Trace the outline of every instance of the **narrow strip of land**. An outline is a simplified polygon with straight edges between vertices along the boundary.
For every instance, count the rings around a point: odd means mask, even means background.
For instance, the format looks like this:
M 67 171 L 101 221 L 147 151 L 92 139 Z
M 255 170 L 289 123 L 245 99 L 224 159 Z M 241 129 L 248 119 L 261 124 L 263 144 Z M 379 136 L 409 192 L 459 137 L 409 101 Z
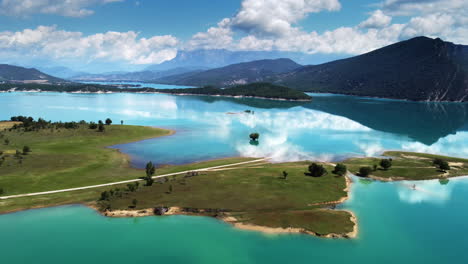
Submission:
M 49 191 L 32 193 L 13 195 L 0 197 L 0 200 L 32 196 L 51 194 L 58 193 L 75 191 L 96 188 L 110 186 L 131 183 L 141 181 L 143 179 L 132 179 L 128 180 L 103 184 L 72 188 L 64 189 Z M 175 175 L 184 174 L 190 172 L 196 172 L 213 170 L 217 170 L 222 168 L 235 166 L 253 163 L 260 162 L 267 160 L 267 158 L 261 158 L 261 159 L 229 164 L 210 167 L 203 168 L 199 169 L 189 170 L 177 172 L 161 175 L 151 177 L 154 179 L 172 176 Z

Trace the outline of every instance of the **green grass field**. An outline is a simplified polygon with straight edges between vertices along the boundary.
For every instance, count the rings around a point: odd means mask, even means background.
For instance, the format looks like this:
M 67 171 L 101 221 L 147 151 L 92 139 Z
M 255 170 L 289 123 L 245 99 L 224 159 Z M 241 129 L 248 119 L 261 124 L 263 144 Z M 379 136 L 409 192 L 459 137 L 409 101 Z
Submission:
M 421 153 L 390 151 L 383 153 L 385 157 L 392 158 L 393 162 L 392 167 L 388 170 L 382 170 L 381 168 L 371 173 L 370 177 L 381 179 L 394 180 L 423 180 L 443 178 L 468 175 L 468 160 L 466 159 L 450 157 Z M 344 161 L 343 163 L 347 165 L 349 171 L 356 174 L 358 173 L 360 167 L 378 165 L 381 159 L 375 158 L 352 158 Z M 433 160 L 437 158 L 444 160 L 448 162 L 451 168 L 447 173 L 442 172 L 432 164 Z
M 136 178 L 145 174 L 140 170 L 130 168 L 128 157 L 117 150 L 108 148 L 107 146 L 162 136 L 169 135 L 172 131 L 147 127 L 111 125 L 106 127 L 105 131 L 101 133 L 83 126 L 77 129 L 46 129 L 31 132 L 5 131 L 1 132 L 0 144 L 0 151 L 4 152 L 5 159 L 0 168 L 0 186 L 4 191 L 3 195 L 10 195 L 34 192 L 38 192 L 112 182 Z M 13 155 L 16 150 L 22 150 L 24 146 L 29 146 L 32 151 L 26 155 L 21 155 L 21 161 Z M 8 146 L 3 142 L 6 138 L 9 142 Z
M 352 231 L 354 226 L 350 219 L 351 215 L 347 212 L 324 209 L 325 205 L 316 205 L 320 203 L 325 203 L 339 200 L 347 195 L 345 178 L 330 173 L 321 177 L 312 177 L 304 175 L 310 162 L 302 162 L 275 164 L 261 162 L 259 163 L 236 166 L 225 170 L 202 172 L 198 176 L 190 177 L 183 175 L 168 178 L 168 181 L 155 182 L 153 186 L 143 186 L 134 192 L 127 191 L 122 195 L 114 196 L 108 201 L 102 202 L 112 210 L 136 210 L 159 207 L 175 207 L 205 209 L 221 209 L 229 211 L 229 215 L 237 217 L 239 222 L 270 227 L 296 227 L 324 235 L 332 233 L 344 234 Z M 282 178 L 282 171 L 288 171 L 287 179 Z M 135 209 L 132 204 L 134 199 L 138 201 Z M 327 166 L 327 170 L 331 171 L 333 167 Z

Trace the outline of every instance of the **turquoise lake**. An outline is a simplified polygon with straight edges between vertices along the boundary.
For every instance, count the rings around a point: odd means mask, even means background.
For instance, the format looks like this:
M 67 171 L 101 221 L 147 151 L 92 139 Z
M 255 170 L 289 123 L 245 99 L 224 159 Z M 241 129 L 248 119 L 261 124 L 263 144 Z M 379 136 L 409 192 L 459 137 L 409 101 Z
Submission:
M 365 182 L 355 179 L 350 200 L 342 206 L 357 213 L 359 225 L 359 237 L 354 240 L 317 238 L 305 235 L 266 235 L 254 232 L 234 230 L 231 226 L 210 218 L 178 216 L 131 219 L 111 219 L 102 217 L 92 210 L 82 206 L 68 206 L 26 211 L 0 216 L 0 247 L 5 263 L 279 263 L 430 263 L 468 263 L 468 198 L 468 178 L 451 179 L 445 186 L 438 181 L 417 182 L 418 190 L 409 189 L 410 182 L 391 183 Z M 468 105 L 459 103 L 422 103 L 321 94 L 312 94 L 314 101 L 307 103 L 282 102 L 268 100 L 194 96 L 177 96 L 157 94 L 76 94 L 54 93 L 0 93 L 0 120 L 16 115 L 25 115 L 59 121 L 95 121 L 109 117 L 116 123 L 154 126 L 174 129 L 177 133 L 172 136 L 115 146 L 133 157 L 133 166 L 139 167 L 150 160 L 158 164 L 178 164 L 230 156 L 271 157 L 273 161 L 289 161 L 309 159 L 333 161 L 352 156 L 378 156 L 385 150 L 405 150 L 468 157 Z M 260 132 L 260 146 L 250 146 L 248 136 L 252 132 Z M 255 114 L 244 113 L 251 109 Z

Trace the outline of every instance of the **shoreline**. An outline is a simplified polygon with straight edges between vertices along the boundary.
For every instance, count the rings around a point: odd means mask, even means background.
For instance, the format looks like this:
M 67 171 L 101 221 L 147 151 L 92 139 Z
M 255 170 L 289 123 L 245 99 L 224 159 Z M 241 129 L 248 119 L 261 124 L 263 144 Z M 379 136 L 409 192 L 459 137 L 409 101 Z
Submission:
M 278 101 L 293 102 L 311 102 L 313 99 L 295 99 L 277 98 L 254 96 L 243 96 L 221 95 L 200 94 L 180 93 L 173 93 L 158 91 L 151 91 L 153 92 L 145 91 L 137 91 L 133 92 L 127 91 L 98 91 L 94 92 L 86 91 L 69 91 L 71 92 L 65 91 L 44 91 L 39 89 L 29 90 L 16 90 L 16 87 L 8 90 L 0 90 L 0 93 L 23 92 L 21 93 L 57 93 L 80 94 L 119 94 L 123 93 L 136 94 L 162 94 L 180 96 L 204 96 L 219 97 L 238 98 L 236 99 L 246 98 Z M 141 87 L 144 89 L 149 87 Z M 148 89 L 154 89 L 153 87 Z

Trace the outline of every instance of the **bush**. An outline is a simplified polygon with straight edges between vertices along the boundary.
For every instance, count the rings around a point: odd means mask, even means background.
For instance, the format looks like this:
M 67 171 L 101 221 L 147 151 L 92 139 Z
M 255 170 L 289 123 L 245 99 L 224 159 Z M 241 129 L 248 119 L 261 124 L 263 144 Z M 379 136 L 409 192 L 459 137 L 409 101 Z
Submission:
M 392 160 L 390 159 L 383 159 L 380 161 L 380 165 L 384 170 L 388 170 L 392 165 Z
M 359 170 L 359 175 L 363 177 L 367 177 L 371 174 L 372 170 L 372 168 L 370 167 L 361 167 Z
M 248 136 L 252 139 L 250 140 L 257 141 L 259 138 L 259 133 L 252 133 Z
M 347 169 L 346 165 L 339 163 L 335 166 L 335 167 L 332 173 L 337 174 L 337 175 L 342 176 L 346 174 L 347 170 Z
M 447 161 L 444 160 L 439 158 L 437 158 L 433 160 L 433 164 L 440 169 L 440 170 L 446 172 L 444 171 L 450 170 L 450 167 Z
M 92 122 L 89 124 L 89 129 L 96 129 L 98 127 L 96 123 Z
M 308 168 L 309 172 L 308 176 L 309 175 L 313 177 L 320 177 L 326 174 L 327 172 L 325 168 L 321 165 L 320 164 L 312 163 Z
M 31 150 L 29 146 L 24 146 L 23 149 L 23 155 L 27 155 L 30 151 L 31 153 Z
M 104 132 L 105 128 L 103 124 L 99 124 L 98 128 L 99 132 Z

